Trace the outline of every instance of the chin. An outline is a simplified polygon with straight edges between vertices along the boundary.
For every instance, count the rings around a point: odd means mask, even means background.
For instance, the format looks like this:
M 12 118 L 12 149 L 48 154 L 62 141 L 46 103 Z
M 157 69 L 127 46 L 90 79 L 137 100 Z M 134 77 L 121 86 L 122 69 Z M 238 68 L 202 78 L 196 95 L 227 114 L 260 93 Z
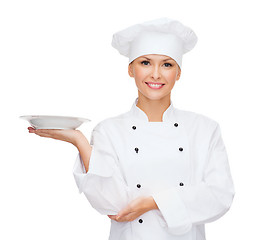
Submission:
M 167 96 L 165 95 L 156 95 L 158 96 L 153 95 L 155 96 L 147 95 L 145 97 L 150 100 L 154 100 L 153 101 L 164 99 L 163 98 Z

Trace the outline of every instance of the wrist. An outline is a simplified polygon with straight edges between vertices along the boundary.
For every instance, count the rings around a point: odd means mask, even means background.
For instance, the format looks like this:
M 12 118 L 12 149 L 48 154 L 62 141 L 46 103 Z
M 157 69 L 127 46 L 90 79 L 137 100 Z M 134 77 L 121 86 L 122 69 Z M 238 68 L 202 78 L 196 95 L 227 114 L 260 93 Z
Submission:
M 73 140 L 72 144 L 78 149 L 84 146 L 89 144 L 88 140 L 87 139 L 82 133 L 83 132 L 77 132 L 77 134 L 76 134 L 74 139 Z
M 144 207 L 148 210 L 147 211 L 151 210 L 158 209 L 158 207 L 155 201 L 154 202 L 154 198 L 152 196 L 148 196 L 147 198 L 146 196 L 146 202 L 145 200 L 146 204 L 145 203 L 146 207 Z

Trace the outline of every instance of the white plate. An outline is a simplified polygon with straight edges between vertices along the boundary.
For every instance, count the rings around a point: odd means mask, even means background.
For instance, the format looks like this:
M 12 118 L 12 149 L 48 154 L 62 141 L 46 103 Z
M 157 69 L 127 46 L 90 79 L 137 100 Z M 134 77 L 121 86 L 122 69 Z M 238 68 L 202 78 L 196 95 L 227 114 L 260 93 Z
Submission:
M 27 115 L 25 116 L 20 116 L 20 118 L 27 120 L 30 124 L 30 125 L 36 129 L 73 129 L 77 128 L 83 123 L 91 120 L 83 118 L 75 117 L 60 116 L 44 115 Z

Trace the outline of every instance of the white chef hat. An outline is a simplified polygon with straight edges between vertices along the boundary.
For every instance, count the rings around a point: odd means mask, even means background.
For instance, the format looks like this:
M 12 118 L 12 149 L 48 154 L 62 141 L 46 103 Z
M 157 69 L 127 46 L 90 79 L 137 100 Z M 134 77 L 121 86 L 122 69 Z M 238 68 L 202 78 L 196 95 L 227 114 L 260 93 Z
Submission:
M 133 25 L 114 34 L 112 40 L 112 46 L 119 51 L 119 53 L 129 58 L 129 63 L 138 57 L 143 55 L 152 54 L 157 54 L 166 55 L 174 59 L 181 68 L 182 64 L 182 55 L 191 50 L 196 45 L 197 41 L 197 37 L 193 30 L 179 22 L 179 21 L 167 18 L 161 18 L 146 22 L 139 24 Z

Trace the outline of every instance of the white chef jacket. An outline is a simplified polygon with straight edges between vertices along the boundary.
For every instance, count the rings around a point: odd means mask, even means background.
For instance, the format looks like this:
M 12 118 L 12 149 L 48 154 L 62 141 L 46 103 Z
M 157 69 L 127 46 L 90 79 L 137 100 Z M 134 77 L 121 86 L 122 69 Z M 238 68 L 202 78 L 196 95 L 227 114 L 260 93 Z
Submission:
M 73 170 L 74 177 L 80 193 L 84 193 L 90 203 L 100 214 L 109 215 L 115 215 L 131 201 L 140 196 L 152 196 L 159 209 L 150 210 L 131 222 L 118 222 L 111 219 L 110 240 L 205 240 L 205 224 L 219 218 L 229 210 L 235 193 L 226 151 L 221 135 L 220 128 L 217 122 L 203 115 L 175 108 L 172 101 L 164 113 L 162 122 L 149 122 L 147 115 L 136 105 L 139 98 L 136 98 L 129 112 L 103 120 L 96 125 L 92 132 L 90 143 L 92 147 L 88 173 L 86 173 L 82 160 L 78 154 Z

